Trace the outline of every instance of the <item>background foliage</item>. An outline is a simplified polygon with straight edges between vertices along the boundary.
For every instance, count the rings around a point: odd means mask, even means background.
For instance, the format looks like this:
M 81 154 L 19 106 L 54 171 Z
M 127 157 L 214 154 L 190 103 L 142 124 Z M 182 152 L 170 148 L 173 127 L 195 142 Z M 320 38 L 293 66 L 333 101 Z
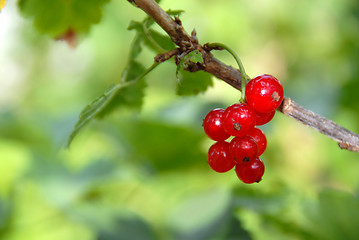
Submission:
M 329 139 L 279 113 L 271 123 L 263 128 L 270 142 L 263 158 L 267 169 L 261 184 L 245 185 L 238 181 L 234 173 L 216 174 L 206 164 L 206 152 L 212 142 L 205 137 L 201 127 L 202 120 L 207 112 L 214 107 L 225 107 L 239 100 L 239 92 L 217 79 L 207 80 L 207 85 L 214 84 L 207 91 L 196 96 L 189 96 L 208 87 L 176 80 L 176 67 L 171 61 L 161 64 L 133 89 L 121 95 L 121 106 L 116 105 L 103 121 L 94 120 L 84 128 L 74 140 L 69 151 L 63 148 L 83 108 L 111 87 L 123 81 L 126 65 L 134 60 L 135 73 L 143 71 L 152 64 L 156 50 L 148 41 L 135 23 L 141 23 L 146 15 L 125 1 L 56 1 L 22 0 L 8 1 L 0 17 L 0 239 L 47 239 L 194 239 L 358 239 L 357 224 L 359 220 L 359 158 L 357 154 L 341 150 Z M 305 0 L 296 2 L 281 0 L 203 1 L 177 1 L 163 0 L 160 5 L 165 9 L 185 9 L 180 18 L 188 31 L 196 28 L 200 42 L 223 42 L 238 52 L 250 77 L 266 72 L 277 76 L 284 85 L 286 94 L 304 106 L 329 118 L 355 132 L 359 132 L 359 107 L 357 96 L 359 85 L 359 2 L 354 0 Z M 77 48 L 71 49 L 65 42 L 53 40 L 69 28 L 79 33 L 80 42 Z M 164 49 L 173 47 L 163 37 L 164 33 L 154 24 L 151 33 Z M 235 66 L 233 59 L 225 53 L 215 52 L 217 58 Z M 137 44 L 141 40 L 142 51 L 129 49 Z M 138 31 L 127 31 L 128 26 Z M 49 7 L 59 11 L 46 11 Z

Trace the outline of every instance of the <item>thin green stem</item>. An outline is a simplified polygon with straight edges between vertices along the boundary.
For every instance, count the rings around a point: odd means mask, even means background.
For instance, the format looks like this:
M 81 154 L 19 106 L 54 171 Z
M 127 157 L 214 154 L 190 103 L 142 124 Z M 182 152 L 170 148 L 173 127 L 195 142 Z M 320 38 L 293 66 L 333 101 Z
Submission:
M 230 53 L 233 56 L 237 63 L 240 71 L 241 73 L 241 97 L 240 101 L 243 102 L 245 101 L 245 89 L 247 81 L 248 80 L 250 80 L 250 78 L 246 73 L 242 63 L 240 59 L 236 53 L 230 48 L 224 44 L 220 43 L 208 43 L 207 46 L 216 50 L 223 50 L 223 49 Z
M 150 67 L 146 69 L 146 71 L 136 78 L 134 81 L 137 81 L 143 78 L 144 77 L 159 65 L 161 63 L 155 62 L 150 66 Z
M 154 62 L 150 67 L 146 69 L 146 71 L 132 80 L 128 81 L 126 81 L 127 76 L 128 72 L 128 68 L 124 70 L 125 72 L 122 77 L 121 80 L 121 87 L 135 83 L 143 78 L 156 67 L 161 63 L 157 62 Z

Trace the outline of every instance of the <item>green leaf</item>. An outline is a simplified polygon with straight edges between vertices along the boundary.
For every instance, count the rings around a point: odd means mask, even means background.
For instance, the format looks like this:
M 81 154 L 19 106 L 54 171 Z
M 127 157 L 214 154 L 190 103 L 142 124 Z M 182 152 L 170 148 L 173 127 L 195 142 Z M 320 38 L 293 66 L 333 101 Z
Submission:
M 135 37 L 130 50 L 129 57 L 130 61 L 135 59 L 141 52 L 142 51 L 142 47 L 141 45 L 143 41 L 143 36 L 140 35 L 142 34 L 136 34 L 136 37 Z
M 317 236 L 317 239 L 359 239 L 358 223 L 359 221 L 359 199 L 357 196 L 344 192 L 332 190 L 326 190 L 320 194 L 315 211 L 313 211 L 313 208 L 309 209 L 310 213 L 311 227 L 312 233 Z
M 150 224 L 142 219 L 138 216 L 132 213 L 128 213 L 126 214 L 118 215 L 115 220 L 116 221 L 104 230 L 100 231 L 97 238 L 99 240 L 126 240 L 130 239 L 143 240 L 153 240 L 158 239 L 158 237 Z
M 176 91 L 178 95 L 183 96 L 196 95 L 207 90 L 209 86 L 213 86 L 213 83 L 211 75 L 206 72 L 201 71 L 195 72 L 190 72 L 182 70 L 179 71 L 179 72 L 181 80 L 177 83 L 177 87 Z
M 68 139 L 67 143 L 67 147 L 69 147 L 71 143 L 74 138 L 83 127 L 100 114 L 116 95 L 120 89 L 124 87 L 124 84 L 116 84 L 110 88 L 105 91 L 104 94 L 97 98 L 87 106 L 83 109 L 75 126 L 74 129 Z
M 181 64 L 184 66 L 182 67 L 186 67 L 190 64 L 195 63 L 203 63 L 204 61 L 204 60 L 201 53 L 200 54 L 199 50 L 194 50 L 189 53 L 182 59 Z
M 106 90 L 104 94 L 99 97 L 83 109 L 75 126 L 73 131 L 69 137 L 67 143 L 67 147 L 69 147 L 74 138 L 83 127 L 95 118 L 99 117 L 103 117 L 121 104 L 128 105 L 134 104 L 136 106 L 142 104 L 142 100 L 136 99 L 139 97 L 143 98 L 143 94 L 135 92 L 140 88 L 144 86 L 143 80 L 138 81 L 133 81 L 121 84 L 117 84 Z M 136 96 L 132 96 L 131 94 L 136 94 Z
M 137 79 L 144 71 L 145 73 L 145 68 L 140 64 L 134 61 L 130 61 L 127 67 L 124 71 L 121 78 L 121 83 L 115 85 L 106 90 L 101 96 L 96 99 L 81 111 L 79 119 L 75 126 L 73 131 L 70 136 L 67 143 L 68 148 L 74 138 L 82 128 L 94 118 L 102 118 L 113 111 L 115 109 L 121 106 L 125 106 L 138 109 L 142 106 L 144 94 L 144 90 L 146 86 L 144 79 Z
M 150 27 L 154 22 L 146 19 L 142 22 L 135 21 L 131 21 L 130 26 L 129 24 L 128 30 L 136 30 L 139 38 L 143 39 L 144 44 L 156 53 L 160 53 L 162 52 L 171 50 L 175 48 L 175 44 L 172 41 L 168 35 L 166 35 L 162 34 L 157 31 L 150 29 Z
M 149 34 L 153 40 L 154 42 L 148 39 L 150 38 L 145 38 L 145 42 L 144 43 L 152 50 L 157 53 L 159 53 L 164 52 L 156 46 L 158 45 L 164 50 L 169 51 L 175 48 L 175 44 L 172 41 L 168 35 L 164 35 L 154 30 L 149 30 Z M 154 44 L 155 41 L 158 44 Z
M 232 214 L 231 215 L 226 224 L 227 230 L 228 231 L 224 234 L 223 239 L 238 240 L 249 240 L 254 239 L 250 236 L 252 235 L 244 228 L 242 223 L 237 217 Z
M 137 81 L 125 87 L 119 90 L 119 91 L 116 95 L 103 110 L 99 114 L 97 117 L 102 118 L 120 106 L 125 106 L 129 107 L 133 109 L 140 109 L 143 103 L 144 90 L 147 85 L 144 79 L 138 79 L 139 76 L 147 70 L 139 63 L 135 61 L 131 60 L 121 76 L 121 82 L 126 82 Z
M 42 33 L 47 33 L 53 36 L 58 35 L 65 31 L 67 28 L 67 21 L 66 17 L 67 7 L 67 1 L 55 0 L 51 1 L 33 0 L 19 0 L 19 6 L 21 11 L 25 16 L 33 18 L 35 27 Z M 56 9 L 56 11 L 53 10 Z
M 144 159 L 158 171 L 166 171 L 171 170 L 186 169 L 197 162 L 204 163 L 206 160 L 206 155 L 202 152 L 198 151 L 198 147 L 203 143 L 203 133 L 201 129 L 190 127 L 186 127 L 178 126 L 162 123 L 157 119 L 153 121 L 143 121 L 131 118 L 129 119 L 124 119 L 120 122 L 116 123 L 119 131 L 112 133 L 122 139 L 126 139 L 126 142 L 132 147 L 128 150 L 134 162 L 139 159 Z
M 144 90 L 147 85 L 144 79 L 141 79 L 129 85 L 118 90 L 115 95 L 107 104 L 97 115 L 96 117 L 99 118 L 103 118 L 114 111 L 116 109 L 120 107 L 128 107 L 132 109 L 132 110 L 141 108 L 143 104 Z
M 131 60 L 138 56 L 139 51 L 137 51 L 141 49 L 141 44 L 143 43 L 152 50 L 157 53 L 162 53 L 162 52 L 171 50 L 175 48 L 175 45 L 170 38 L 170 37 L 152 29 L 151 30 L 151 26 L 155 23 L 153 19 L 147 16 L 142 22 L 136 21 L 131 21 L 127 29 L 132 30 L 138 31 L 132 49 L 137 50 L 132 52 L 135 54 L 131 54 Z M 181 10 L 168 10 L 167 13 L 172 16 L 178 16 L 185 11 Z
M 121 78 L 121 82 L 128 82 L 133 80 L 137 78 L 143 73 L 146 71 L 145 67 L 141 64 L 136 61 L 132 60 L 130 60 L 122 74 Z
M 195 51 L 192 51 L 183 57 L 180 62 L 177 66 L 176 72 L 176 76 L 179 81 L 181 80 L 181 75 L 178 73 L 183 69 L 187 69 L 192 65 L 199 63 L 203 63 L 204 61 L 201 54 L 198 50 L 193 50 Z
M 73 28 L 78 31 L 87 31 L 91 25 L 91 24 L 95 24 L 100 22 L 102 15 L 102 8 L 105 3 L 109 2 L 109 0 L 73 0 L 72 3 L 70 11 L 71 14 L 69 18 L 70 24 L 69 26 Z
M 191 68 L 195 64 L 204 62 L 202 55 L 198 50 L 194 50 L 189 53 L 183 57 L 179 64 L 178 64 L 176 72 L 176 76 L 178 80 L 177 89 L 176 91 L 178 95 L 183 96 L 196 95 L 207 90 L 210 86 L 214 85 L 210 74 L 202 71 L 193 72 L 189 72 L 184 69 Z
M 132 20 L 129 25 L 127 29 L 128 30 L 135 30 L 139 31 L 143 28 L 142 27 L 143 22 L 134 21 Z
M 184 14 L 184 10 L 172 10 L 170 9 L 166 11 L 170 16 L 180 16 L 183 12 Z
M 41 0 L 20 0 L 19 5 L 21 12 L 26 16 L 34 19 L 34 24 L 38 31 L 54 37 L 60 35 L 69 29 L 71 29 L 77 32 L 87 32 L 92 24 L 98 23 L 101 19 L 102 13 L 102 8 L 105 3 L 109 2 L 109 0 L 90 0 L 86 1 L 82 0 L 66 0 L 68 1 L 58 0 L 45 1 Z

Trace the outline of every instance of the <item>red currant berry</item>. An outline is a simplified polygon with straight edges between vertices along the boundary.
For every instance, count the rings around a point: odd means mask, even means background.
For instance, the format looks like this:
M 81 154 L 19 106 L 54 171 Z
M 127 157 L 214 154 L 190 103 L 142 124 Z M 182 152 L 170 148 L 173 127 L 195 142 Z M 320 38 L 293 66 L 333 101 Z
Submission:
M 245 94 L 247 102 L 254 110 L 258 112 L 265 113 L 271 112 L 278 108 L 282 101 L 284 92 L 283 88 L 280 82 L 274 77 L 270 75 L 264 74 L 256 77 L 249 81 L 246 87 Z
M 256 125 L 258 126 L 263 125 L 267 123 L 272 120 L 274 116 L 276 111 L 274 111 L 266 113 L 260 113 L 255 111 L 256 117 Z
M 259 156 L 263 154 L 266 148 L 267 144 L 267 140 L 265 135 L 261 129 L 255 128 L 248 132 L 248 136 L 252 137 L 256 142 L 258 147 L 258 155 L 256 156 Z
M 203 122 L 203 127 L 205 132 L 210 139 L 217 141 L 222 141 L 227 139 L 230 135 L 224 131 L 222 118 L 224 111 L 223 109 L 214 109 L 207 114 Z
M 235 170 L 238 177 L 241 181 L 248 184 L 256 182 L 260 182 L 264 173 L 265 168 L 263 163 L 261 159 L 257 157 L 254 161 L 251 161 L 247 163 L 241 164 L 237 164 Z
M 246 135 L 248 131 L 255 127 L 255 113 L 254 111 L 248 104 L 244 103 L 237 103 L 230 106 L 224 111 L 223 118 L 223 126 L 225 131 L 229 134 L 233 136 L 242 136 Z
M 208 152 L 208 162 L 210 166 L 214 171 L 222 173 L 231 170 L 235 165 L 235 163 L 229 152 L 229 143 L 224 141 L 220 141 L 213 144 L 210 148 Z
M 239 164 L 243 163 L 248 162 L 255 159 L 257 157 L 258 153 L 258 147 L 256 142 L 252 137 L 248 136 L 245 136 L 241 137 L 236 137 L 232 139 L 230 143 L 230 147 L 229 147 L 231 155 L 236 163 Z

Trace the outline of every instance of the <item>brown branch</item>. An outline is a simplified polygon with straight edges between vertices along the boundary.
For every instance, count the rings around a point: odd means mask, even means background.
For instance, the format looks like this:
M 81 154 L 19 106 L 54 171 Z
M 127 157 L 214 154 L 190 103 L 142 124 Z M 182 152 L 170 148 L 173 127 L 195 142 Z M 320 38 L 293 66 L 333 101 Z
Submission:
M 240 90 L 241 86 L 241 75 L 240 71 L 219 61 L 210 53 L 211 49 L 206 48 L 206 46 L 199 45 L 194 33 L 191 37 L 184 29 L 179 19 L 177 18 L 173 19 L 153 0 L 127 0 L 132 3 L 133 3 L 140 8 L 156 21 L 167 33 L 171 38 L 179 47 L 178 53 L 196 49 L 200 51 L 204 60 L 204 64 L 197 66 L 197 69 L 188 69 L 191 71 L 203 70 L 211 74 L 224 81 L 236 89 Z M 336 141 L 341 149 L 345 149 L 350 151 L 359 152 L 359 135 L 356 134 L 344 128 L 336 123 L 317 114 L 301 106 L 288 97 L 284 97 L 284 100 L 278 110 L 284 114 L 300 122 L 305 125 L 314 129 Z
M 336 123 L 317 114 L 303 107 L 295 102 L 291 98 L 285 97 L 281 105 L 278 110 L 284 114 L 326 135 L 336 141 L 341 149 L 346 149 L 350 151 L 359 152 L 359 135 L 356 134 L 344 128 Z

